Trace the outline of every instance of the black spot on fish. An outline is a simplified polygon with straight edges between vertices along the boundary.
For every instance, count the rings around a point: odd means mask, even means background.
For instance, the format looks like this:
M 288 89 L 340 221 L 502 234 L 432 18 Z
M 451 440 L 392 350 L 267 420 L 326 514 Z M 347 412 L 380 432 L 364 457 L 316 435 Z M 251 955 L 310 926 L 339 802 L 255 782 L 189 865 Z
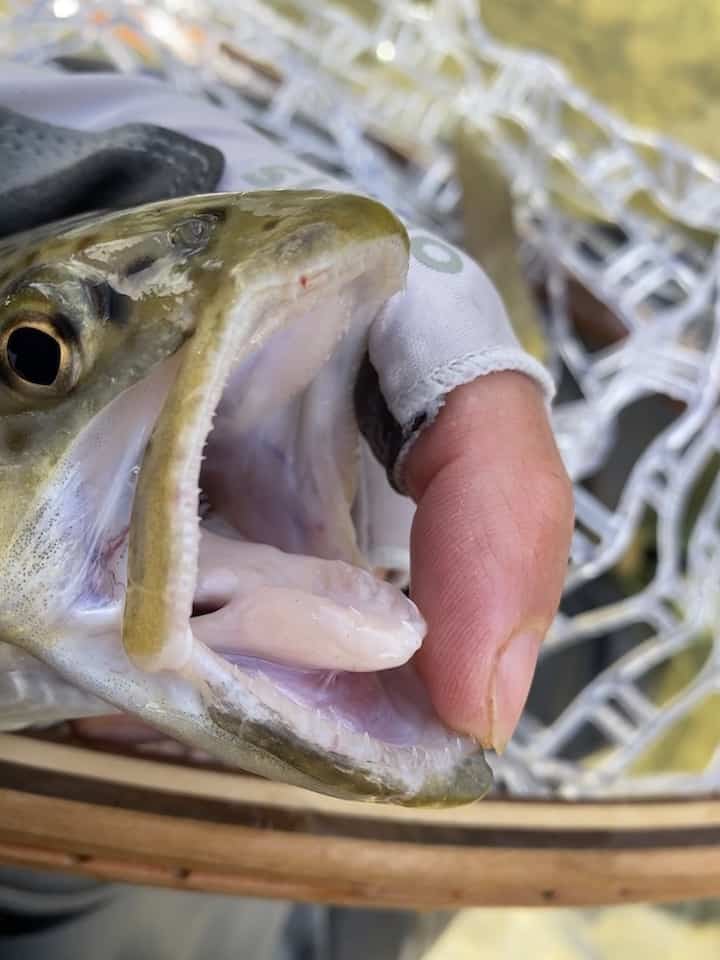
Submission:
M 121 326 L 127 323 L 130 313 L 130 299 L 116 290 L 112 285 L 106 282 L 94 284 L 90 288 L 96 314 L 99 318 Z
M 75 344 L 80 344 L 80 333 L 74 321 L 67 315 L 59 311 L 52 314 L 49 318 L 49 320 L 60 338 L 67 342 Z
M 116 291 L 112 286 L 109 286 L 110 300 L 108 315 L 109 320 L 114 324 L 119 325 L 126 325 L 129 319 L 131 308 L 131 301 L 129 297 Z
M 129 264 L 125 270 L 125 276 L 129 277 L 144 271 L 152 266 L 155 262 L 155 258 L 146 254 L 138 257 Z
M 31 438 L 28 431 L 21 429 L 15 429 L 8 425 L 4 432 L 4 439 L 7 450 L 11 453 L 18 454 L 23 452 L 29 447 Z
M 200 211 L 200 215 L 210 217 L 219 222 L 225 222 L 227 218 L 227 210 L 222 207 L 208 207 Z

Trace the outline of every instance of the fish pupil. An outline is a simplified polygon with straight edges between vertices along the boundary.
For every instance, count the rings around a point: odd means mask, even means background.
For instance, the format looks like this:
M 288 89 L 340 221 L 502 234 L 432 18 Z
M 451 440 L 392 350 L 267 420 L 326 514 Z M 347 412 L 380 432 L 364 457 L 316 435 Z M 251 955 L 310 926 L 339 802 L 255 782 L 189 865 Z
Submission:
M 54 383 L 60 371 L 61 353 L 59 342 L 48 333 L 33 327 L 19 327 L 10 334 L 6 346 L 8 363 L 17 376 L 29 383 L 41 386 L 49 386 Z

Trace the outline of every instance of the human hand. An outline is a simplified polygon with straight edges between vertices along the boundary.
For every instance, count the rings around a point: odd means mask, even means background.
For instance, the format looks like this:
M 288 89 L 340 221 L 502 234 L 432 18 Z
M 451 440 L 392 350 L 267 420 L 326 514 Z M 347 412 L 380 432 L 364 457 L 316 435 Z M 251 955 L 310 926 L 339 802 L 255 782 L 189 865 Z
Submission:
M 557 609 L 564 577 L 573 523 L 572 490 L 553 438 L 541 392 L 531 379 L 515 372 L 497 372 L 453 390 L 435 422 L 420 436 L 407 458 L 404 475 L 407 489 L 417 504 L 411 536 L 411 594 L 427 621 L 429 632 L 416 660 L 439 715 L 452 727 L 476 736 L 484 746 L 502 750 L 512 735 L 529 692 L 539 648 Z

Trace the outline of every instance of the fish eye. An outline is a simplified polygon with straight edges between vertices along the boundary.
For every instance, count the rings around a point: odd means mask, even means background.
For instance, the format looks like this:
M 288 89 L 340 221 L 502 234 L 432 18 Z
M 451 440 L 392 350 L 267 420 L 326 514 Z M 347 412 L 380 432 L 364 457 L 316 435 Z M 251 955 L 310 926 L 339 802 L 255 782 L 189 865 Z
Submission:
M 57 328 L 51 321 L 43 317 L 24 317 L 5 330 L 0 337 L 0 369 L 9 385 L 18 391 L 38 395 L 61 395 L 70 391 L 76 384 L 79 372 L 79 365 L 76 361 L 74 346 Z
M 171 241 L 173 245 L 194 252 L 205 246 L 210 238 L 214 221 L 209 217 L 192 217 L 178 224 L 171 232 Z

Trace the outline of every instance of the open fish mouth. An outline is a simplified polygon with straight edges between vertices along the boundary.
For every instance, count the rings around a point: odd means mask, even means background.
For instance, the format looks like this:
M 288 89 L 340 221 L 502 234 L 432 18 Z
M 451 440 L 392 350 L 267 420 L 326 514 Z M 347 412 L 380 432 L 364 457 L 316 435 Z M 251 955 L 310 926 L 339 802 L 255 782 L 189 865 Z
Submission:
M 352 389 L 373 319 L 403 284 L 407 266 L 407 236 L 398 221 L 381 206 L 362 197 L 275 192 L 177 200 L 76 226 L 63 236 L 58 255 L 70 262 L 73 282 L 103 281 L 125 314 L 125 340 L 91 348 L 123 369 L 125 379 L 114 392 L 88 393 L 94 407 L 56 460 L 55 479 L 33 499 L 33 522 L 20 529 L 0 561 L 0 580 L 15 599 L 0 609 L 0 635 L 40 658 L 72 683 L 180 740 L 245 770 L 346 798 L 433 805 L 469 802 L 486 793 L 490 775 L 479 746 L 442 725 L 411 662 L 426 633 L 421 615 L 402 591 L 374 575 L 356 542 L 353 514 L 360 440 L 353 414 Z M 29 287 L 58 299 L 52 264 L 38 282 L 31 262 Z M 50 597 L 38 602 L 40 581 L 47 593 L 50 569 Z M 144 323 L 135 315 L 151 309 Z

